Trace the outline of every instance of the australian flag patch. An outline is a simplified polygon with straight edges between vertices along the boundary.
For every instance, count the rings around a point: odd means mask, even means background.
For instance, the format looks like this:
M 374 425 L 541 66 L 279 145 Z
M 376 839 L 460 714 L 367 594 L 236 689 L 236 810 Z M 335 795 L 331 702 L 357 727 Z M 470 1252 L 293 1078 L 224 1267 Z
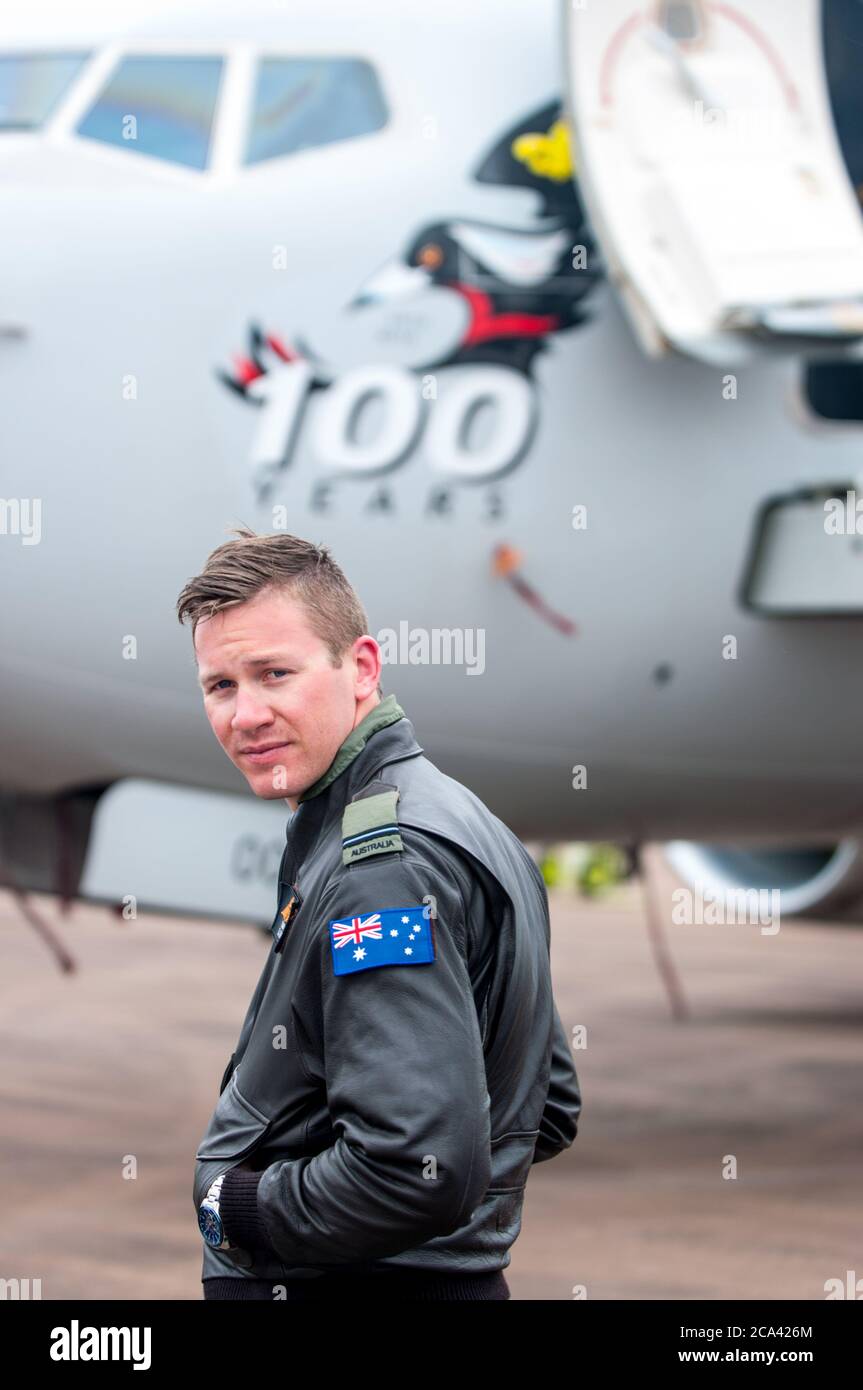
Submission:
M 332 919 L 328 925 L 335 975 L 342 975 L 380 966 L 431 963 L 435 958 L 432 924 L 428 904 L 412 907 L 384 909 L 343 919 Z

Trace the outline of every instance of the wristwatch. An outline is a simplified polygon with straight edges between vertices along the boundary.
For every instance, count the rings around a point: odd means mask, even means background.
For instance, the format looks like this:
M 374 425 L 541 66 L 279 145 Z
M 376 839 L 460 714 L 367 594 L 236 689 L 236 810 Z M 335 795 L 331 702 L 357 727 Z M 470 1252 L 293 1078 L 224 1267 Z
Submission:
M 226 1173 L 222 1173 L 213 1182 L 199 1207 L 198 1217 L 201 1234 L 208 1245 L 213 1249 L 228 1250 L 236 1248 L 228 1241 L 221 1216 L 219 1202 L 221 1189 Z

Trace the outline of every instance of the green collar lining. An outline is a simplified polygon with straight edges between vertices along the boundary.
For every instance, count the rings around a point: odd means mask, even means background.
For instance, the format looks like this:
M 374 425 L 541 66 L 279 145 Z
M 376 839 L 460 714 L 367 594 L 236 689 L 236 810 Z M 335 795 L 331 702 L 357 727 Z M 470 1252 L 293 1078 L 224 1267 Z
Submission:
M 380 701 L 350 732 L 340 747 L 327 771 L 298 798 L 298 805 L 316 796 L 333 782 L 357 756 L 374 733 L 404 717 L 406 713 L 398 704 L 394 695 L 390 694 Z

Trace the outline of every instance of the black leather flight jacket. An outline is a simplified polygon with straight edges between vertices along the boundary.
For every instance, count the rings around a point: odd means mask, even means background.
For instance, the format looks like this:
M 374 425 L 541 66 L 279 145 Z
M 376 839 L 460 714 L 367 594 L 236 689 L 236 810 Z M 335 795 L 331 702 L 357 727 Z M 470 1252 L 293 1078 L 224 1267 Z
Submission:
M 551 1158 L 574 1142 L 582 1101 L 571 1050 L 552 997 L 548 903 L 543 877 L 521 842 L 473 793 L 427 760 L 406 715 L 372 733 L 354 759 L 323 791 L 300 803 L 288 827 L 273 942 L 220 1088 L 220 1097 L 196 1156 L 194 1199 L 196 1210 L 217 1174 L 226 1172 L 220 1209 L 234 1251 L 204 1249 L 203 1278 L 290 1279 L 330 1272 L 409 1269 L 467 1274 L 506 1268 L 520 1225 L 525 1184 L 532 1163 Z M 427 964 L 387 965 L 335 975 L 329 921 L 427 903 L 433 915 L 435 959 Z M 402 849 L 345 865 L 342 855 L 342 817 L 348 802 L 397 786 L 397 817 Z M 293 914 L 277 942 L 275 930 L 293 896 Z

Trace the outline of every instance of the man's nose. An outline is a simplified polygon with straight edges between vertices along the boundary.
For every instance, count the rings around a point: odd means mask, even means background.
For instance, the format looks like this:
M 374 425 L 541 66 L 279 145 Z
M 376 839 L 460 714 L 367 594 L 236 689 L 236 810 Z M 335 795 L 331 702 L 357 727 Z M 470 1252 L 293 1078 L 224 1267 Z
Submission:
M 272 721 L 272 713 L 268 703 L 253 691 L 239 685 L 237 692 L 235 710 L 231 723 L 233 728 L 245 730 L 254 729 Z

